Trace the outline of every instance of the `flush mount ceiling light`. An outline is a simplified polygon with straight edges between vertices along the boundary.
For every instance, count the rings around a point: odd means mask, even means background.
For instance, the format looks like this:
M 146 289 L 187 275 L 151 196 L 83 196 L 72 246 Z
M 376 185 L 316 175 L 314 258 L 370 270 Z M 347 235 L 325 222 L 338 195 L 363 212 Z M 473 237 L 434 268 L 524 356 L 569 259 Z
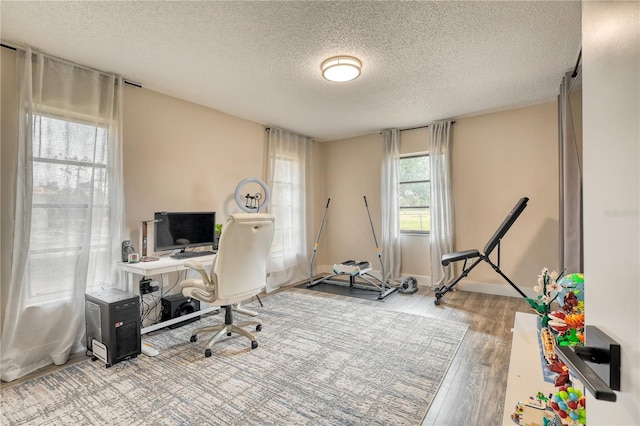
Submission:
M 361 73 L 361 69 L 362 65 L 361 61 L 354 57 L 348 56 L 335 56 L 324 61 L 321 66 L 322 74 L 325 79 L 335 82 L 345 82 L 350 81 L 358 77 Z

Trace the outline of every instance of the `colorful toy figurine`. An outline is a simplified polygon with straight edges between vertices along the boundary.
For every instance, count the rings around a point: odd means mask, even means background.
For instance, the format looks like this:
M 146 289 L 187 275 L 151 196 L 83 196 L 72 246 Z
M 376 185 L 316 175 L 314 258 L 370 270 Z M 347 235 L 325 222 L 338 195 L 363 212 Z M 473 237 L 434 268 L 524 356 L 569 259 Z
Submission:
M 551 395 L 547 399 L 542 392 L 538 392 L 535 398 L 530 396 L 527 401 L 518 401 L 516 405 L 514 413 L 512 413 L 511 418 L 513 422 L 520 426 L 542 425 L 544 420 L 549 421 L 554 417 L 554 413 L 548 405 Z
M 552 400 L 548 405 L 564 420 L 570 421 L 573 424 L 577 424 L 586 425 L 586 399 L 580 390 L 575 388 L 562 386 L 553 396 Z

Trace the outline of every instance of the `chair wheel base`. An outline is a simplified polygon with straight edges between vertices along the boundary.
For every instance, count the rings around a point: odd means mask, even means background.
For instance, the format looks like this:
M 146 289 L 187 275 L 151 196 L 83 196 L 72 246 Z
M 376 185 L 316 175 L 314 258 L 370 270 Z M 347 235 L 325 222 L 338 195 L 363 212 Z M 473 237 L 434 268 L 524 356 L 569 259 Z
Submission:
M 190 342 L 192 342 L 192 343 L 197 341 L 197 337 L 196 335 L 192 335 L 190 338 Z
M 260 324 L 256 326 L 256 331 L 258 332 L 262 331 L 262 324 L 261 326 Z
M 205 357 L 211 357 L 212 353 L 211 349 L 206 349 L 204 355 L 205 353 Z
M 258 342 L 256 341 L 252 341 L 251 343 L 251 347 L 252 349 L 256 349 L 258 346 Z

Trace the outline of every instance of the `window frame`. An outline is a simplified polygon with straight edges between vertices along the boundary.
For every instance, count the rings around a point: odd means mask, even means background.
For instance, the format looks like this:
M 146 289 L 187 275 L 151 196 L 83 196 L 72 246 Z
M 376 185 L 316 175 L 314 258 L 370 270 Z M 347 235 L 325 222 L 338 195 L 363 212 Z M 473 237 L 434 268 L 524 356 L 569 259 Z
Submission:
M 105 143 L 108 151 L 108 142 L 109 122 L 101 119 L 89 120 L 86 116 L 68 111 L 61 111 L 56 108 L 46 107 L 33 113 L 34 121 L 47 120 L 56 120 L 91 127 L 97 131 L 104 132 Z M 33 146 L 31 160 L 33 170 L 37 164 L 50 165 L 59 165 L 84 168 L 90 168 L 94 170 L 103 170 L 106 174 L 108 171 L 108 158 L 103 158 L 104 162 L 94 162 L 69 158 L 58 158 L 43 156 L 39 149 Z M 56 288 L 44 290 L 38 286 L 34 287 L 32 280 L 28 280 L 27 297 L 31 304 L 39 305 L 67 297 L 74 290 L 66 288 Z M 35 180 L 32 184 L 32 218 L 37 216 L 36 211 L 40 209 L 48 209 L 53 208 L 66 211 L 79 210 L 90 210 L 89 203 L 40 202 L 36 200 L 34 195 L 37 188 Z M 75 245 L 62 247 L 30 248 L 33 241 L 33 233 L 32 231 L 29 253 L 29 262 L 45 258 L 54 259 L 60 255 L 66 253 L 79 252 L 84 247 Z M 90 241 L 90 250 L 105 250 L 109 245 L 101 239 L 96 246 Z M 93 208 L 105 209 L 107 213 L 111 206 L 103 204 L 94 204 Z M 97 284 L 92 287 L 88 285 L 87 290 L 98 288 Z M 42 145 L 42 140 L 38 140 L 38 144 Z M 107 191 L 112 190 L 107 185 Z M 29 269 L 26 274 L 32 274 Z M 30 225 L 33 230 L 34 222 Z
M 403 207 L 398 204 L 398 209 L 400 232 L 401 235 L 430 235 L 431 223 L 429 219 L 429 230 L 407 229 L 402 229 L 400 219 L 402 211 L 421 209 L 427 209 L 430 211 L 431 206 L 423 206 Z M 398 166 L 400 170 L 402 160 L 413 158 L 424 157 L 429 158 L 429 166 L 430 164 L 430 155 L 428 151 L 422 152 L 415 152 L 403 154 L 400 155 Z M 430 177 L 427 179 L 412 180 L 404 181 L 398 180 L 398 189 L 404 184 L 427 183 L 431 183 Z
M 279 220 L 276 226 L 279 234 L 287 237 L 287 241 L 279 241 L 275 237 L 271 250 L 271 256 L 276 257 L 284 258 L 291 257 L 295 257 L 297 254 L 291 244 L 293 241 L 294 228 L 291 220 Z M 272 193 L 291 193 L 294 184 L 289 181 L 279 179 L 274 175 L 272 185 Z M 270 210 L 273 212 L 279 210 L 286 211 L 285 215 L 287 219 L 292 219 L 294 216 L 294 206 L 291 204 L 280 204 L 277 196 L 272 197 Z M 290 167 L 300 168 L 298 158 L 292 155 L 277 154 L 274 161 L 276 165 L 279 163 L 286 164 Z M 286 187 L 288 191 L 277 191 Z

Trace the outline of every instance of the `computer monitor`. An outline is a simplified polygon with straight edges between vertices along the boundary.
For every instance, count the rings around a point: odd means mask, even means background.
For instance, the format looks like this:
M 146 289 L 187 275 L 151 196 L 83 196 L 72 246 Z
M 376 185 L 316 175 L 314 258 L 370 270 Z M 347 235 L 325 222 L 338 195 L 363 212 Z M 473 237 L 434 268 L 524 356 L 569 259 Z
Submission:
M 155 222 L 154 247 L 155 252 L 179 249 L 183 251 L 189 247 L 208 246 L 214 244 L 215 234 L 215 212 L 156 212 L 153 218 L 159 222 Z

